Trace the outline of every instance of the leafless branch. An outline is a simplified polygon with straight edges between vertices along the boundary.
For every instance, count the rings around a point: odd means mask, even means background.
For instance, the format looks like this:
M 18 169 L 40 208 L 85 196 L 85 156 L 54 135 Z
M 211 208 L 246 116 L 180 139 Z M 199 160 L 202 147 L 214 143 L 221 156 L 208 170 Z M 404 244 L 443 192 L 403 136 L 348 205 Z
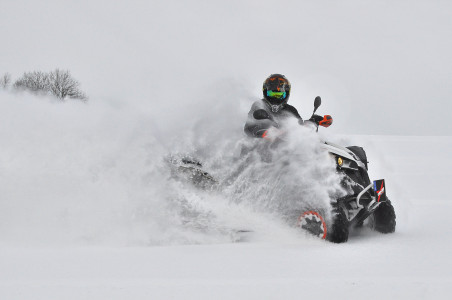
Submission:
M 40 71 L 33 71 L 35 72 L 24 73 L 24 75 L 14 83 L 14 88 L 20 90 L 28 90 L 37 93 L 49 93 L 49 78 L 48 74 Z
M 73 78 L 68 70 L 63 70 L 57 69 L 49 74 L 50 83 L 49 88 L 52 94 L 60 99 L 65 100 L 63 99 L 70 98 L 77 99 L 86 100 L 86 96 L 79 88 L 80 85 L 78 81 Z

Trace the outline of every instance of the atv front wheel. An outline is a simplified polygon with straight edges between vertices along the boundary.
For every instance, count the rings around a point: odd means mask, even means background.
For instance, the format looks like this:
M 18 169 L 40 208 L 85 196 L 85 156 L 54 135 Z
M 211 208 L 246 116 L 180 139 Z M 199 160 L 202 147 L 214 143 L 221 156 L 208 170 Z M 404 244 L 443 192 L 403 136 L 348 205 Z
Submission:
M 384 233 L 392 233 L 395 231 L 396 223 L 396 217 L 395 213 L 394 208 L 389 200 L 381 203 L 373 213 L 373 220 L 372 225 L 373 229 L 379 232 Z
M 333 217 L 331 229 L 327 237 L 328 240 L 334 243 L 342 243 L 347 241 L 348 240 L 349 232 L 349 223 L 346 216 L 344 212 L 341 208 L 336 208 L 333 212 Z

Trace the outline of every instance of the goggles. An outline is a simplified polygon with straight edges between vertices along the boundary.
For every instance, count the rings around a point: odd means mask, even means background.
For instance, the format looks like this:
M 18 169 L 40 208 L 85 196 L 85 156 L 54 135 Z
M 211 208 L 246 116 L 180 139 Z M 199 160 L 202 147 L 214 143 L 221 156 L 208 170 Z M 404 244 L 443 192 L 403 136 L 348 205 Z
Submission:
M 281 99 L 285 99 L 287 94 L 286 93 L 285 91 L 278 91 L 274 92 L 276 91 L 267 90 L 267 96 L 272 98 Z

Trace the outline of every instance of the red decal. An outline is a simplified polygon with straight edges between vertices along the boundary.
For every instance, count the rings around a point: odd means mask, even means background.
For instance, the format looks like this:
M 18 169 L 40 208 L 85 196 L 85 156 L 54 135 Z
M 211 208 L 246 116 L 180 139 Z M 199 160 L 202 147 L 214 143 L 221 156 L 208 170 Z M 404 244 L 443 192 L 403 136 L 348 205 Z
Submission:
M 379 191 L 377 191 L 378 198 L 377 202 L 380 202 L 381 195 L 384 193 L 384 182 L 382 182 L 381 186 Z

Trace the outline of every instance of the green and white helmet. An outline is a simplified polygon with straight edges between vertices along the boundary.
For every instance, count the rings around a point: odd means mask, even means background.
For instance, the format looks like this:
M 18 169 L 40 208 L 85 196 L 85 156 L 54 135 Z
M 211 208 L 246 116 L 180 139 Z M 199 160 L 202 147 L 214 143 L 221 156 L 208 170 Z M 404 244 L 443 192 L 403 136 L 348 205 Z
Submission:
M 263 86 L 263 94 L 264 98 L 272 108 L 272 111 L 276 112 L 280 110 L 288 101 L 290 94 L 291 87 L 290 83 L 287 78 L 283 75 L 279 74 L 272 74 L 264 81 Z

